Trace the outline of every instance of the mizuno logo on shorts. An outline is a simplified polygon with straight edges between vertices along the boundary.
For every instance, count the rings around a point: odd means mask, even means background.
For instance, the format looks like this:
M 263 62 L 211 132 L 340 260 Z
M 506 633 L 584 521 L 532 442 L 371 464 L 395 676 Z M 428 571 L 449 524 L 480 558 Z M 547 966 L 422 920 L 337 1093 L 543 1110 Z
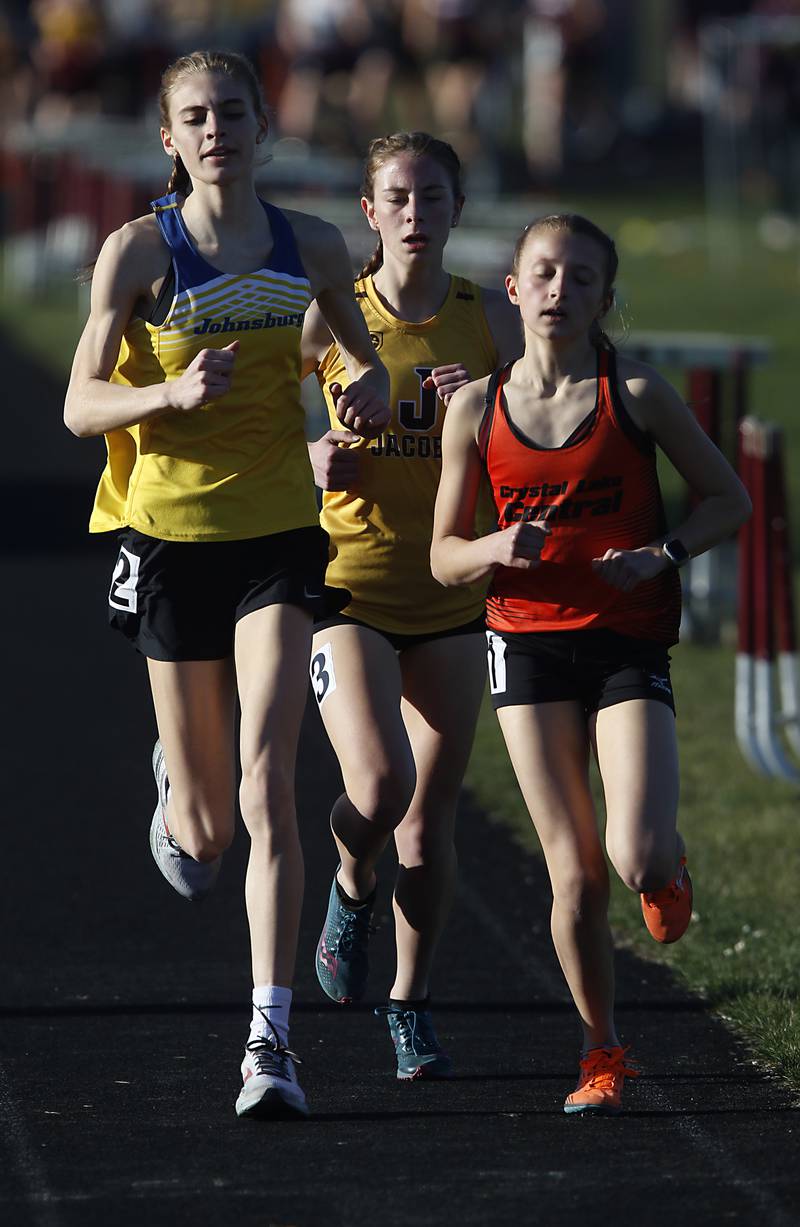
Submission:
M 501 636 L 491 631 L 487 631 L 488 659 L 490 690 L 491 694 L 500 694 L 505 692 L 507 684 L 506 677 L 506 642 Z

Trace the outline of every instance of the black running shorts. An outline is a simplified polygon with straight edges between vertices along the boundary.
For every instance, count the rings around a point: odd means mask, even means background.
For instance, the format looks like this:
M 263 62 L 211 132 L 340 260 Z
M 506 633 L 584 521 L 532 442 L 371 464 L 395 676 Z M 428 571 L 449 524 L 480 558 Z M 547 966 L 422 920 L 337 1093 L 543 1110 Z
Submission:
M 123 633 L 144 656 L 157 660 L 174 661 L 223 659 L 233 654 L 235 624 L 247 614 L 273 604 L 291 604 L 306 609 L 313 616 L 340 609 L 351 600 L 347 590 L 326 588 L 324 580 L 328 559 L 328 536 L 319 526 L 310 526 L 247 540 L 199 542 L 173 542 L 152 538 L 130 528 L 122 531 L 108 598 L 110 624 Z
M 556 632 L 503 633 L 487 630 L 489 676 L 491 696 L 495 709 L 510 706 L 574 700 L 582 704 L 587 715 L 631 699 L 651 699 L 665 704 L 675 711 L 669 668 L 670 658 L 666 646 L 603 629 Z

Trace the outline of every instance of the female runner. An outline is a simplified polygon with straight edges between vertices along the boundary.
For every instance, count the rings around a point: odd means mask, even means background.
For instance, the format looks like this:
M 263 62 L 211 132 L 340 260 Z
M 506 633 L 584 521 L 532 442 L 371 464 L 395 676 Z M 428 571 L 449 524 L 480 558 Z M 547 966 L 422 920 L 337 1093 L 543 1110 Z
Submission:
M 90 531 L 123 530 L 109 596 L 110 620 L 146 656 L 159 733 L 153 761 L 160 796 L 151 827 L 151 847 L 161 872 L 182 896 L 197 900 L 211 888 L 234 831 L 235 754 L 234 715 L 237 692 L 241 706 L 241 809 L 251 840 L 246 889 L 254 981 L 253 1021 L 242 1067 L 244 1084 L 235 1106 L 239 1115 L 305 1115 L 308 1110 L 286 1041 L 303 877 L 294 806 L 293 775 L 314 609 L 322 607 L 328 542 L 319 526 L 299 395 L 299 352 L 303 317 L 314 297 L 343 354 L 351 385 L 336 401 L 336 413 L 353 432 L 379 432 L 385 423 L 387 381 L 353 297 L 349 260 L 339 231 L 315 217 L 281 211 L 257 197 L 253 159 L 268 130 L 259 85 L 248 62 L 235 54 L 199 51 L 178 59 L 164 72 L 160 97 L 163 147 L 175 162 L 167 195 L 153 203 L 153 214 L 130 222 L 106 240 L 94 270 L 90 318 L 77 349 L 64 411 L 68 427 L 79 436 L 106 434 L 109 458 L 98 488 Z
M 322 520 L 332 540 L 328 582 L 349 589 L 353 599 L 341 614 L 315 625 L 311 674 L 322 718 L 342 769 L 345 791 L 332 807 L 331 825 L 339 857 L 315 964 L 321 986 L 336 1002 L 355 1002 L 365 993 L 368 941 L 379 857 L 394 832 L 399 864 L 393 899 L 398 964 L 386 1011 L 400 1078 L 447 1076 L 451 1067 L 436 1038 L 428 1006 L 430 968 L 453 895 L 456 867 L 453 834 L 456 804 L 471 745 L 484 682 L 482 642 L 485 586 L 480 582 L 448 592 L 432 581 L 429 559 L 433 509 L 440 468 L 442 422 L 454 390 L 522 350 L 519 317 L 502 292 L 486 291 L 442 268 L 443 249 L 464 205 L 459 161 L 452 147 L 423 133 L 401 133 L 373 140 L 367 155 L 361 204 L 370 226 L 379 234 L 377 249 L 356 282 L 356 296 L 378 352 L 390 373 L 392 423 L 380 439 L 365 447 L 331 415 L 333 429 L 311 449 L 318 484 L 325 489 Z M 346 382 L 344 355 L 323 318 L 312 307 L 303 330 L 304 371 L 315 369 L 327 395 L 331 382 Z
M 679 566 L 731 534 L 749 513 L 749 498 L 736 476 L 671 386 L 644 364 L 618 357 L 599 326 L 612 303 L 617 261 L 614 243 L 590 221 L 574 215 L 554 215 L 532 222 L 518 242 L 506 291 L 523 315 L 526 351 L 519 361 L 459 392 L 448 413 L 432 552 L 433 573 L 448 588 L 492 576 L 487 609 L 491 693 L 515 772 L 542 844 L 553 889 L 552 932 L 556 951 L 582 1022 L 584 1041 L 577 1089 L 566 1098 L 565 1112 L 618 1111 L 627 1067 L 614 1024 L 612 943 L 607 920 L 608 875 L 588 782 L 589 751 L 597 757 L 607 805 L 606 852 L 627 887 L 640 893 L 645 922 L 656 941 L 671 942 L 681 937 L 691 919 L 692 893 L 682 838 L 677 832 L 678 768 L 668 648 L 677 641 L 680 610 Z M 700 501 L 684 523 L 667 532 L 656 473 L 656 444 L 697 493 Z M 475 537 L 475 509 L 485 475 L 494 497 L 499 531 Z

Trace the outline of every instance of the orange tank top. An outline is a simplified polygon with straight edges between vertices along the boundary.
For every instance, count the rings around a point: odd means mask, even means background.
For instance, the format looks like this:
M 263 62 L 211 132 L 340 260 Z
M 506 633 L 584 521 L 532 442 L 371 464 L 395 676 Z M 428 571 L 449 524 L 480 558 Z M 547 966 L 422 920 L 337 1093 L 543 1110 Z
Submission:
M 509 418 L 502 389 L 512 365 L 494 373 L 487 392 L 487 408 L 479 441 L 495 503 L 500 531 L 519 521 L 546 521 L 550 530 L 539 566 L 530 571 L 499 567 L 494 573 L 487 602 L 487 626 L 499 632 L 544 632 L 590 628 L 606 628 L 638 638 L 670 644 L 677 642 L 681 607 L 680 581 L 673 567 L 626 594 L 610 586 L 592 570 L 591 559 L 601 557 L 608 548 L 633 549 L 657 540 L 667 529 L 657 473 L 655 444 L 633 422 L 618 395 L 614 352 L 598 350 L 597 400 L 591 413 L 560 448 L 541 448 L 525 437 Z

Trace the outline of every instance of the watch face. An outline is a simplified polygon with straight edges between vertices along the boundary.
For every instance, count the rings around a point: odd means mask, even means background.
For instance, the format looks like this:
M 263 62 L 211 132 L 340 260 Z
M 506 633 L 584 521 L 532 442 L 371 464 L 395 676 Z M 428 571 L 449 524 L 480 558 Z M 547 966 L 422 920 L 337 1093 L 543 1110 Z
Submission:
M 679 539 L 675 538 L 665 542 L 662 548 L 666 556 L 675 566 L 680 567 L 689 561 L 690 557 L 689 553 Z

